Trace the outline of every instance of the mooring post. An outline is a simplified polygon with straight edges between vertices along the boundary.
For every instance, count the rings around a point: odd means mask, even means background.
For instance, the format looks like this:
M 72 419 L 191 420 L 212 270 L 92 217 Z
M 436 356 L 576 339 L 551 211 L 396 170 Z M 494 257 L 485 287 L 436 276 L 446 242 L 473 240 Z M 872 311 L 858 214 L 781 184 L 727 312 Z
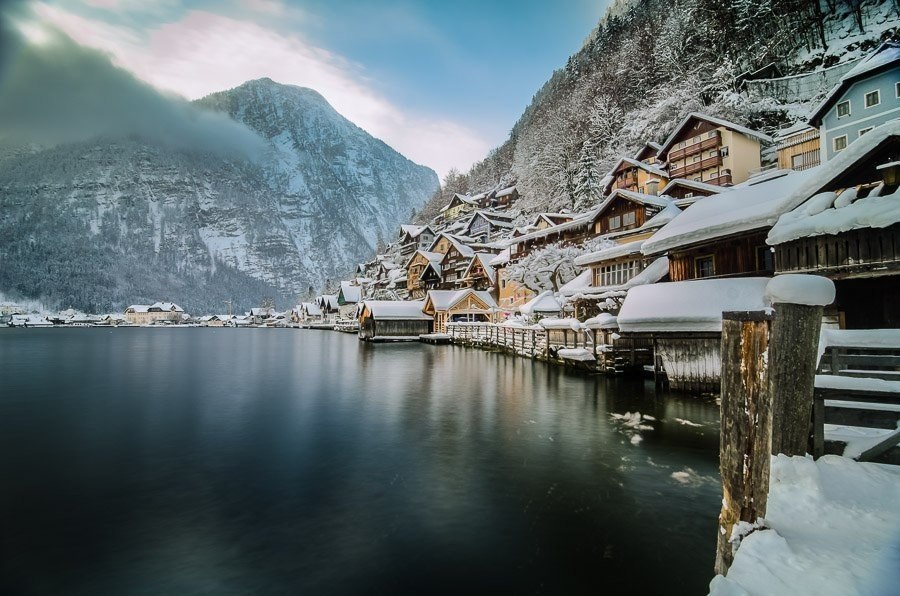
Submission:
M 810 439 L 810 424 L 813 406 L 815 377 L 817 365 L 818 346 L 823 310 L 823 306 L 786 303 L 776 303 L 769 351 L 769 387 L 772 398 L 773 421 L 772 430 L 772 454 L 803 455 L 808 452 Z
M 764 311 L 723 312 L 722 339 L 720 469 L 723 486 L 723 498 L 719 522 L 715 570 L 717 574 L 726 575 L 733 560 L 732 530 L 739 521 L 753 523 L 765 515 L 769 484 L 772 413 L 769 387 L 767 353 L 772 315 Z
M 769 356 L 770 375 L 769 379 L 773 412 L 772 454 L 803 455 L 808 452 L 810 440 L 810 425 L 813 408 L 819 337 L 824 306 L 833 302 L 835 297 L 835 285 L 830 279 L 818 275 L 785 274 L 774 277 L 766 286 L 766 296 L 774 306 L 775 312 Z

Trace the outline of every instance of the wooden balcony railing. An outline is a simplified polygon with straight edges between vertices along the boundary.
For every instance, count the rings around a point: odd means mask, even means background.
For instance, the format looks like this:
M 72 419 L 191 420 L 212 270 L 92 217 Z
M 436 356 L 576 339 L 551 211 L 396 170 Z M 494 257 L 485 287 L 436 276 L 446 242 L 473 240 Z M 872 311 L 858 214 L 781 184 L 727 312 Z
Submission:
M 716 133 L 712 138 L 705 135 L 701 141 L 680 149 L 671 150 L 668 155 L 669 162 L 676 161 L 688 156 L 713 148 L 717 148 L 720 144 L 721 140 L 719 131 L 714 131 Z
M 670 178 L 682 178 L 712 167 L 716 167 L 722 165 L 722 159 L 721 155 L 717 154 L 714 156 L 691 163 L 679 168 L 674 168 L 670 170 Z

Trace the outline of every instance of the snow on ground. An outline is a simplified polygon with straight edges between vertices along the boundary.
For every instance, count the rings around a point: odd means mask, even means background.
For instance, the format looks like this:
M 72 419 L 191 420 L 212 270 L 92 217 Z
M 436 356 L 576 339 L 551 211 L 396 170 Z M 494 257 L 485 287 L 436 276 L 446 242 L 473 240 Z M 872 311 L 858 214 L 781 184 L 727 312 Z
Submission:
M 793 596 L 800 595 L 833 596 L 860 595 L 883 596 L 900 593 L 900 467 L 871 463 L 860 463 L 840 456 L 826 456 L 817 460 L 807 457 L 773 456 L 765 530 L 754 532 L 743 538 L 727 577 L 717 575 L 710 584 L 710 595 L 715 596 Z
M 766 297 L 773 303 L 783 303 L 827 306 L 835 300 L 835 287 L 833 281 L 823 276 L 798 274 L 783 274 L 773 278 L 766 286 Z

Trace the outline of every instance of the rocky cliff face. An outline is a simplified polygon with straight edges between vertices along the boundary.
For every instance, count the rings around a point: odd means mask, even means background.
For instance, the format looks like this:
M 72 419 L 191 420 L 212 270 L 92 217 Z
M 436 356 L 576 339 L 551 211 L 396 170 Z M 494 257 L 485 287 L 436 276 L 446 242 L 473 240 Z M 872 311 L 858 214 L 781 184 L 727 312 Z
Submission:
M 220 311 L 224 300 L 233 300 L 236 307 L 246 308 L 269 296 L 285 308 L 306 292 L 349 273 L 356 262 L 370 257 L 378 241 L 393 238 L 397 221 L 405 221 L 439 185 L 432 170 L 416 165 L 341 116 L 317 92 L 262 79 L 198 100 L 197 107 L 222 111 L 256 131 L 267 143 L 255 161 L 169 148 L 140 138 L 104 138 L 42 150 L 5 150 L 0 157 L 0 291 L 97 312 L 144 301 L 172 300 L 196 311 Z

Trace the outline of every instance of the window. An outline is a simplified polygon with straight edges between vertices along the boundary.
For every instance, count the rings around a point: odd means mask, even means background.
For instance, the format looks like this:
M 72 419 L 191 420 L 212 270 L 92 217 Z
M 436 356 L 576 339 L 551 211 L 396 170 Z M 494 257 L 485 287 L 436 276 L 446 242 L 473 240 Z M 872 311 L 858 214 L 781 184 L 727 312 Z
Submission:
M 849 100 L 837 103 L 836 111 L 837 117 L 840 118 L 850 116 L 851 112 L 850 105 L 850 101 Z
M 684 198 L 692 198 L 694 195 L 694 193 L 692 192 L 687 192 L 684 194 Z
M 716 171 L 714 170 L 709 173 L 708 178 L 710 180 L 712 180 L 718 177 L 718 175 Z
M 833 149 L 835 152 L 840 151 L 846 148 L 848 143 L 847 135 L 844 135 L 833 138 Z
M 804 166 L 804 154 L 798 154 L 792 156 L 792 169 L 796 169 L 795 170 Z
M 698 182 L 702 182 L 702 178 L 700 177 L 696 177 L 695 176 L 694 181 Z
M 874 107 L 880 104 L 880 90 L 875 90 L 865 94 L 864 98 L 864 102 L 865 108 L 869 108 Z
M 707 138 L 709 138 L 711 139 L 716 137 L 718 131 L 714 130 L 707 132 Z
M 636 216 L 635 212 L 631 211 L 623 214 L 622 217 L 622 221 L 624 226 L 635 225 Z
M 869 127 L 861 129 L 857 132 L 860 137 L 867 133 L 873 129 L 873 127 Z
M 763 245 L 756 247 L 756 271 L 774 271 L 774 253 L 771 247 Z
M 900 98 L 900 82 L 897 82 L 895 85 L 895 96 L 898 98 Z
M 694 155 L 692 159 L 692 163 L 695 163 L 701 160 L 701 155 L 697 154 L 698 155 Z
M 711 277 L 715 275 L 714 257 L 712 254 L 700 257 L 696 257 L 694 262 L 695 272 L 695 277 L 702 278 Z
M 595 269 L 595 286 L 599 287 L 606 286 L 613 286 L 625 284 L 640 271 L 639 261 L 629 261 L 599 267 L 599 269 Z
M 728 146 L 724 146 L 719 149 L 719 154 L 723 157 L 728 157 L 729 153 L 729 148 Z
M 621 227 L 621 216 L 613 216 L 609 218 L 609 229 L 613 230 Z

